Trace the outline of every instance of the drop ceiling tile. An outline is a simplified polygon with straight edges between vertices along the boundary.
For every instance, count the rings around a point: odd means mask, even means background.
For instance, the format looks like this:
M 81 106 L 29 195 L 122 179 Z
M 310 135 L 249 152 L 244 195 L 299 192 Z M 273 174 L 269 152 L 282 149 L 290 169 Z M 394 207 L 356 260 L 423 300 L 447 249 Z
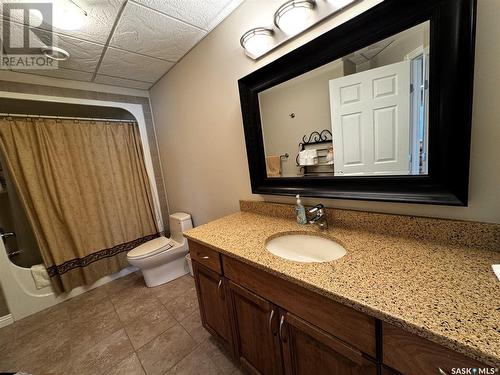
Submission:
M 126 87 L 130 88 L 148 90 L 152 85 L 152 83 L 139 81 L 103 75 L 98 74 L 95 78 L 93 82 L 104 84 L 116 86 Z
M 100 57 L 104 48 L 104 45 L 89 42 L 63 35 L 56 34 L 41 30 L 38 30 L 36 35 L 30 30 L 30 47 L 41 47 L 51 45 L 64 49 L 70 54 L 70 58 L 65 61 L 57 61 L 58 66 L 64 68 L 89 72 L 94 72 L 97 66 Z M 23 36 L 23 32 L 29 32 L 24 25 L 12 22 L 5 23 L 11 30 L 11 37 L 14 40 L 22 40 Z M 52 34 L 52 43 L 50 38 Z
M 367 57 L 366 59 L 361 53 L 360 55 L 359 51 L 357 52 L 352 54 L 345 57 L 345 58 L 349 60 L 356 65 L 358 65 L 364 63 L 368 61 Z
M 171 68 L 174 64 L 171 62 L 129 52 L 109 47 L 106 51 L 100 66 L 98 73 L 121 78 L 133 78 L 134 80 L 155 83 L 167 70 Z
M 222 21 L 219 16 L 227 7 L 235 3 L 235 7 L 241 3 L 241 0 L 206 0 L 202 1 L 198 0 L 172 0 L 168 1 L 162 0 L 134 0 L 137 2 L 172 16 L 180 19 L 204 29 L 208 31 L 215 26 L 214 21 Z
M 367 57 L 368 59 L 372 59 L 374 57 L 378 54 L 393 42 L 393 40 L 389 38 L 377 43 L 375 43 L 367 47 L 362 50 L 363 55 Z
M 72 80 L 84 81 L 91 82 L 93 75 L 92 73 L 74 70 L 59 68 L 58 69 L 42 70 L 12 70 L 19 73 L 33 74 L 43 76 Z
M 110 45 L 130 51 L 139 53 L 171 61 L 177 61 L 193 47 L 197 42 L 203 38 L 206 32 L 158 12 L 134 3 L 128 3 L 114 32 Z M 141 24 L 141 28 L 136 26 Z
M 71 36 L 90 41 L 101 43 L 106 43 L 113 25 L 124 0 L 75 0 L 75 2 L 83 8 L 87 13 L 86 22 L 81 29 L 68 31 L 52 27 L 53 31 L 57 33 Z M 18 22 L 24 23 L 20 12 L 13 12 L 11 19 Z M 9 0 L 8 3 L 25 3 L 30 1 L 22 0 Z M 36 25 L 40 22 L 34 18 L 30 18 L 30 25 Z M 54 0 L 38 0 L 33 2 L 51 2 Z M 2 18 L 6 17 L 1 9 Z

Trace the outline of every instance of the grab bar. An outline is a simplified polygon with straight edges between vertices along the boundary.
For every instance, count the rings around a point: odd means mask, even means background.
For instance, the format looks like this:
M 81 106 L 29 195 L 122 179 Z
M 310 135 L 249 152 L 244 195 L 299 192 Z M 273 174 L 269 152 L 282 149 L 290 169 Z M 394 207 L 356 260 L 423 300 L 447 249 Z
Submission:
M 12 257 L 16 256 L 24 252 L 22 251 L 24 250 L 16 250 L 18 251 L 7 252 L 7 254 L 9 258 Z
M 16 237 L 16 234 L 14 232 L 10 232 L 2 233 L 0 231 L 0 237 L 3 241 L 4 244 L 6 244 L 8 238 L 12 237 Z
M 8 232 L 4 233 L 0 233 L 0 237 L 4 242 L 4 244 L 9 237 L 14 237 L 17 235 L 13 232 Z
M 6 243 L 6 240 L 11 237 L 16 237 L 16 234 L 13 232 L 7 232 L 5 233 L 0 233 L 0 238 L 4 241 L 2 242 Z M 8 258 L 9 257 L 17 256 L 23 252 L 23 250 L 16 250 L 11 252 L 7 251 Z

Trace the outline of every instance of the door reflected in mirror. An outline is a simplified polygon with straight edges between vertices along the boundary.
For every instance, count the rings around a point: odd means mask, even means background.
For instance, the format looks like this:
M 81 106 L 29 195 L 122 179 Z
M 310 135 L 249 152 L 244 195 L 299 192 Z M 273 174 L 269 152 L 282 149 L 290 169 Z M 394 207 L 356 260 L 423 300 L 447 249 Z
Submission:
M 428 132 L 429 84 L 428 77 L 430 57 L 429 52 L 429 22 L 425 22 L 386 39 L 380 41 L 309 72 L 259 93 L 259 103 L 268 177 L 329 176 L 426 175 L 428 171 Z

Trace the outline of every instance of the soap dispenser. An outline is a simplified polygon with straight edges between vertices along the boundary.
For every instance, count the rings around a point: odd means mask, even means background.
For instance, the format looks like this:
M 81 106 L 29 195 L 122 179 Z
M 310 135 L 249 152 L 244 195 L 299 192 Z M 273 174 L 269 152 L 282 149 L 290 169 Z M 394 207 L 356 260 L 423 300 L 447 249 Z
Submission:
M 307 220 L 305 211 L 305 207 L 302 205 L 301 200 L 299 195 L 296 195 L 296 200 L 297 198 L 295 210 L 296 210 L 296 219 L 298 224 L 303 224 L 301 225 L 307 224 Z

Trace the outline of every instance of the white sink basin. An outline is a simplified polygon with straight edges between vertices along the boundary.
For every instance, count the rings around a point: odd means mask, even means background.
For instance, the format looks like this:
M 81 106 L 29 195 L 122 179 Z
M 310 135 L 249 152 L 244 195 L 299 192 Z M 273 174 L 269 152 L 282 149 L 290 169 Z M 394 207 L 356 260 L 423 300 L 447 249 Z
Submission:
M 307 263 L 318 262 L 329 262 L 341 258 L 347 253 L 343 246 L 332 240 L 318 236 L 303 234 L 288 234 L 273 238 L 267 241 L 266 246 L 267 250 L 273 254 L 286 259 L 294 261 Z

